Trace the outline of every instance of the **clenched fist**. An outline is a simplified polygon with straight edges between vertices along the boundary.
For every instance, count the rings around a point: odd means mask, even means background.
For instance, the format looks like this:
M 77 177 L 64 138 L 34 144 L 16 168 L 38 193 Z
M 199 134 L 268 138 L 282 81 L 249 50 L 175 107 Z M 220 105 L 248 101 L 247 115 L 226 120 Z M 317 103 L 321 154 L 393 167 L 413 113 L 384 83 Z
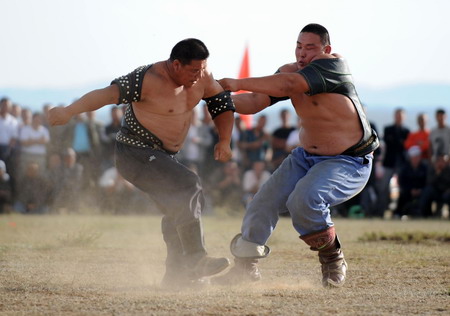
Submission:
M 49 110 L 47 119 L 48 119 L 49 124 L 53 126 L 56 125 L 63 125 L 67 123 L 72 117 L 72 115 L 69 110 L 65 107 L 54 107 Z

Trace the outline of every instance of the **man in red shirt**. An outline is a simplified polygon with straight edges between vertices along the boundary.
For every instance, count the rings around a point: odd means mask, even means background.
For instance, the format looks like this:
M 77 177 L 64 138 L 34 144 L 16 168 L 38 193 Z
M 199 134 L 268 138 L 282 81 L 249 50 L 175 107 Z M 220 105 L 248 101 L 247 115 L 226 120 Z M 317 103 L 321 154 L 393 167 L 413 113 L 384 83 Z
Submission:
M 421 158 L 424 160 L 430 160 L 429 150 L 430 144 L 429 137 L 430 131 L 427 127 L 427 123 L 428 119 L 427 115 L 423 113 L 419 113 L 417 117 L 417 121 L 419 128 L 416 132 L 409 133 L 407 138 L 404 143 L 405 149 L 408 150 L 414 146 L 419 146 L 421 150 Z

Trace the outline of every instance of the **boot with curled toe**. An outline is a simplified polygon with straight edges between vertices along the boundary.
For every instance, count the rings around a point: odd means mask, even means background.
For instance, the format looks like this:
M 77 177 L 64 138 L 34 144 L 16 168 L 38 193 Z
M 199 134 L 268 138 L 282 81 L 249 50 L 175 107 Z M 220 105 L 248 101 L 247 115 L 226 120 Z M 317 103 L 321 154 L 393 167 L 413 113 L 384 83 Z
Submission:
M 340 287 L 344 285 L 346 276 L 347 267 L 348 267 L 343 254 L 339 240 L 335 232 L 334 226 L 321 231 L 299 237 L 309 245 L 311 250 L 318 251 L 319 261 L 321 263 L 322 277 L 322 285 L 325 287 Z
M 267 257 L 270 252 L 269 247 L 249 242 L 243 239 L 241 234 L 237 234 L 233 239 L 230 245 L 231 253 L 235 256 L 234 265 L 227 273 L 221 276 L 216 277 L 211 281 L 215 284 L 224 285 L 232 285 L 244 283 L 248 283 L 260 281 L 262 277 L 258 265 L 258 259 Z

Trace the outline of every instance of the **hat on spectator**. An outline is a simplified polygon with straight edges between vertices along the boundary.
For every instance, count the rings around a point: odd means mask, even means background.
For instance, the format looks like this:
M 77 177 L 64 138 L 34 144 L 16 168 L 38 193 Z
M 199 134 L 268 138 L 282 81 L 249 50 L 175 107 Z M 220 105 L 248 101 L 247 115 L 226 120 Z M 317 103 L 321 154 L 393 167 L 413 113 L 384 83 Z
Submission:
M 419 146 L 413 146 L 408 149 L 408 153 L 409 157 L 416 157 L 421 155 L 421 150 Z

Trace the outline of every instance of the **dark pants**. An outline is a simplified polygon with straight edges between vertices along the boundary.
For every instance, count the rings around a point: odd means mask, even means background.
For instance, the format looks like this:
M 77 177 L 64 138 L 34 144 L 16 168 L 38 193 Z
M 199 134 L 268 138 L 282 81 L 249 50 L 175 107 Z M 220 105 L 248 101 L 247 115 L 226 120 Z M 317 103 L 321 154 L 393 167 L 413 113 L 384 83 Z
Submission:
M 148 195 L 155 203 L 167 219 L 174 227 L 197 220 L 199 219 L 205 204 L 203 192 L 199 177 L 185 166 L 178 162 L 174 156 L 159 150 L 155 150 L 148 148 L 139 148 L 116 142 L 116 152 L 115 157 L 117 169 L 123 177 Z

